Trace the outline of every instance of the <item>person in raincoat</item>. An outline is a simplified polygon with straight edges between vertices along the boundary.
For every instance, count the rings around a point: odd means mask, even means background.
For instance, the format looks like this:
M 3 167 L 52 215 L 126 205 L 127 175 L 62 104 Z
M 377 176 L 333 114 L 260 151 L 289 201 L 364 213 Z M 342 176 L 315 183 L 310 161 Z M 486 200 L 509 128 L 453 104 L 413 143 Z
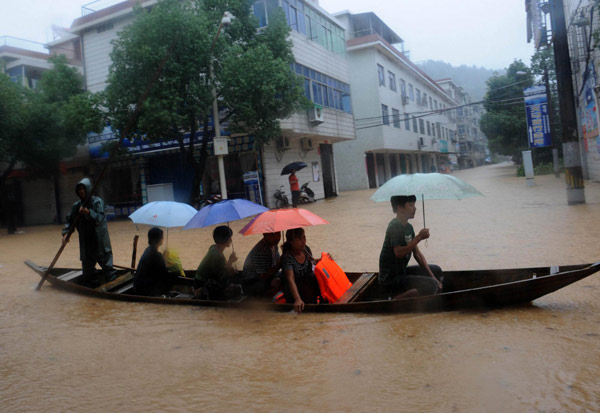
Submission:
M 76 227 L 79 236 L 80 258 L 82 262 L 83 278 L 84 284 L 94 287 L 112 280 L 114 276 L 112 251 L 104 209 L 104 201 L 99 197 L 93 196 L 85 202 L 91 190 L 91 181 L 87 178 L 83 178 L 76 186 L 75 191 L 80 200 L 74 203 L 66 219 L 66 224 L 62 231 L 64 243 L 68 242 L 67 234 L 75 224 L 76 218 L 80 215 Z M 101 273 L 96 272 L 96 262 L 102 269 Z

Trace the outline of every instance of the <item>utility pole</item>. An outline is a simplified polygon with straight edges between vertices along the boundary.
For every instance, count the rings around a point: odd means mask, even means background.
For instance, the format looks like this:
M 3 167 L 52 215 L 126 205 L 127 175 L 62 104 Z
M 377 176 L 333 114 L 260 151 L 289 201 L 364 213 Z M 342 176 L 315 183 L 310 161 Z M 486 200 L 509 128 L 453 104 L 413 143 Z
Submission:
M 568 205 L 573 205 L 585 203 L 584 183 L 579 145 L 574 94 L 572 80 L 571 62 L 569 52 L 567 31 L 564 13 L 563 0 L 551 0 L 552 39 L 557 79 L 557 84 L 563 136 L 563 153 L 565 169 L 565 176 L 567 187 L 567 197 Z
M 546 89 L 548 108 L 548 112 L 550 125 L 550 130 L 552 134 L 553 146 L 552 152 L 553 154 L 553 162 L 555 175 L 556 179 L 560 177 L 559 168 L 558 152 L 556 142 L 557 137 L 555 131 L 555 120 L 553 103 L 552 98 L 552 92 L 550 88 L 546 58 L 543 61 L 544 76 L 544 80 Z

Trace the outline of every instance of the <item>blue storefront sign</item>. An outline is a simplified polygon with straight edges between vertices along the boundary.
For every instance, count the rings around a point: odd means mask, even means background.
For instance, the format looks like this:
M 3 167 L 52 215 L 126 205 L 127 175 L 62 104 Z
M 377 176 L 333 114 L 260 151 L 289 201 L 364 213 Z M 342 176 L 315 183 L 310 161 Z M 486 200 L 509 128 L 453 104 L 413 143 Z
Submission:
M 168 149 L 179 148 L 179 142 L 176 140 L 171 140 L 151 141 L 142 137 L 135 137 L 133 138 L 124 138 L 121 147 L 126 152 L 132 154 L 151 152 Z M 88 136 L 89 150 L 90 158 L 94 159 L 105 158 L 109 158 L 110 144 L 117 142 L 118 138 L 116 133 L 109 127 L 105 127 L 101 134 L 90 133 Z M 231 146 L 233 145 L 237 152 L 244 150 L 249 150 L 253 149 L 253 137 L 244 136 L 246 137 L 231 139 L 229 142 L 230 149 L 233 153 Z M 203 132 L 196 132 L 196 144 L 200 144 L 202 141 Z M 185 146 L 189 145 L 190 133 L 185 133 L 183 141 Z M 212 154 L 212 142 L 209 142 L 209 155 Z M 228 136 L 229 132 L 222 132 L 222 136 Z
M 548 107 L 546 90 L 545 86 L 535 86 L 524 89 L 524 97 L 526 113 L 528 142 L 530 148 L 536 148 L 550 146 L 552 145 Z

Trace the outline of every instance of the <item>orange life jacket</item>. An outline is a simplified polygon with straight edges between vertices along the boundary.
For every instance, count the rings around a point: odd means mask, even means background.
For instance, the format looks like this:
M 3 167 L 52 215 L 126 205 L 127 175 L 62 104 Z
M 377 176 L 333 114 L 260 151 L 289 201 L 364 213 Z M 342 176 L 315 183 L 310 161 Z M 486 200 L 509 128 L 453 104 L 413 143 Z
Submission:
M 348 279 L 344 271 L 338 266 L 336 262 L 329 258 L 327 253 L 323 252 L 321 259 L 315 267 L 314 272 L 320 287 L 322 297 L 326 299 L 330 303 L 334 303 L 353 285 Z

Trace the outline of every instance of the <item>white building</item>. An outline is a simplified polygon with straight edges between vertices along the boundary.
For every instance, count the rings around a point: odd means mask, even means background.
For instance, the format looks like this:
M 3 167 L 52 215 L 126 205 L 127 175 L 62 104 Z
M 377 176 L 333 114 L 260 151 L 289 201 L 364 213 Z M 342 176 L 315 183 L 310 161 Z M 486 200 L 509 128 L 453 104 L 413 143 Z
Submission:
M 337 166 L 340 188 L 346 190 L 378 187 L 392 177 L 404 173 L 429 172 L 449 164 L 451 155 L 456 151 L 456 123 L 448 109 L 456 105 L 443 88 L 415 65 L 402 51 L 402 39 L 373 13 L 352 14 L 347 11 L 335 15 L 346 27 L 347 60 L 351 69 L 351 87 L 352 101 L 356 123 L 356 140 L 337 143 L 334 148 L 336 156 L 345 160 Z
M 450 118 L 456 121 L 457 133 L 455 137 L 455 143 L 458 142 L 457 157 L 457 162 L 461 168 L 468 168 L 483 165 L 486 155 L 487 143 L 487 139 L 480 129 L 480 121 L 483 109 L 482 104 L 473 102 L 471 96 L 461 87 L 455 84 L 451 79 L 447 78 L 436 81 L 456 103 L 457 107 L 449 113 Z
M 304 78 L 307 97 L 315 103 L 315 107 L 281 121 L 283 136 L 269 145 L 255 145 L 251 137 L 237 137 L 230 140 L 230 154 L 225 159 L 228 192 L 230 197 L 246 197 L 243 175 L 248 172 L 259 172 L 263 198 L 268 206 L 275 206 L 274 192 L 282 185 L 289 196 L 288 177 L 279 175 L 283 166 L 294 161 L 303 161 L 309 166 L 297 173 L 300 183 L 308 182 L 318 198 L 337 195 L 337 186 L 332 147 L 333 143 L 354 138 L 354 121 L 350 99 L 350 77 L 345 55 L 344 30 L 338 21 L 312 1 L 294 0 L 259 0 L 254 3 L 253 11 L 262 26 L 268 24 L 270 11 L 282 6 L 292 30 L 293 51 L 296 62 L 291 69 Z M 112 171 L 104 188 L 109 203 L 121 205 L 124 213 L 141 202 L 145 202 L 147 186 L 155 184 L 173 184 L 174 199 L 188 201 L 183 194 L 191 187 L 188 173 L 178 160 L 178 149 L 172 148 L 132 157 L 121 163 L 121 169 Z M 110 65 L 111 41 L 117 37 L 119 31 L 133 21 L 132 8 L 134 1 L 100 1 L 84 5 L 81 16 L 72 23 L 71 31 L 81 36 L 85 77 L 88 90 L 98 92 L 105 88 Z M 218 180 L 216 159 L 212 156 L 207 165 L 205 176 L 208 181 Z M 156 0 L 141 0 L 141 4 L 145 7 L 155 4 Z M 127 194 L 141 194 L 136 198 L 126 199 Z

